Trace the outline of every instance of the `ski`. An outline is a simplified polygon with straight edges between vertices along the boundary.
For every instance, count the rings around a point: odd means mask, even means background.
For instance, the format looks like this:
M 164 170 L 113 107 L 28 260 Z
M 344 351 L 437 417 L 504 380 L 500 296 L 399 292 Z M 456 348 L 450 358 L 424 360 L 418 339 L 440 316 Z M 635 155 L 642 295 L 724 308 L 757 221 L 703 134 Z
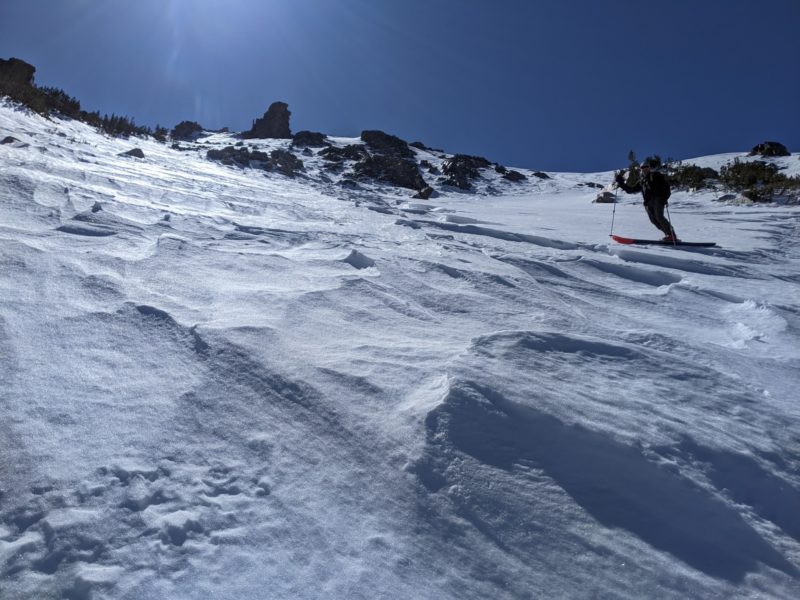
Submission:
M 681 246 L 704 247 L 711 247 L 716 246 L 716 242 L 688 242 L 680 240 L 673 241 L 638 239 L 624 237 L 616 235 L 611 235 L 612 239 L 617 242 L 623 244 L 661 245 L 666 246 Z

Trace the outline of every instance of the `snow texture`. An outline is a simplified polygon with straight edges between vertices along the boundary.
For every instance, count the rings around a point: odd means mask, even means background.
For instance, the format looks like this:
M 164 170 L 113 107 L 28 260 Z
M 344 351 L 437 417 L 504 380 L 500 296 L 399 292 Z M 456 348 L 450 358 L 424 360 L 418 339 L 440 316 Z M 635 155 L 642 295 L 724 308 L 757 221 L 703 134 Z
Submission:
M 231 134 L 206 134 L 179 150 L 151 141 L 108 138 L 78 122 L 44 119 L 6 103 L 0 107 L 0 136 L 17 138 L 0 151 L 0 599 L 327 598 L 505 599 L 528 598 L 797 598 L 800 580 L 800 207 L 772 205 L 736 206 L 713 192 L 675 192 L 670 202 L 671 218 L 682 239 L 717 241 L 717 248 L 625 247 L 609 241 L 612 206 L 591 201 L 613 174 L 557 174 L 513 184 L 487 169 L 471 194 L 445 188 L 430 202 L 411 202 L 408 190 L 348 180 L 346 173 L 327 170 L 315 151 L 302 157 L 307 170 L 296 177 L 209 162 L 205 151 L 237 143 Z M 630 195 L 616 203 L 615 234 L 653 237 L 639 197 Z M 289 149 L 289 140 L 253 141 L 251 150 Z M 446 154 L 415 149 L 418 157 L 440 168 Z M 798 154 L 775 160 L 789 173 L 800 173 Z M 696 164 L 718 167 L 739 154 L 695 159 Z M 118 156 L 136 145 L 146 158 Z M 340 147 L 360 141 L 335 138 Z

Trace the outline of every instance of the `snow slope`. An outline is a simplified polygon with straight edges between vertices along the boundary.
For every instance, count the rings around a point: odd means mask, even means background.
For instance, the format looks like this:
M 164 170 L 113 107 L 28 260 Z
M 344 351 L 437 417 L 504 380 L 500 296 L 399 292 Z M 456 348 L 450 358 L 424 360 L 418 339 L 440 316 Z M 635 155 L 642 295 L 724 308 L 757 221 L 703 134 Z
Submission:
M 234 143 L 226 133 L 209 136 L 183 153 L 152 141 L 109 139 L 79 123 L 42 119 L 4 104 L 0 109 L 0 140 L 9 134 L 20 140 L 0 148 L 0 598 L 138 599 L 261 598 L 796 598 L 800 583 L 800 249 L 800 207 L 725 205 L 712 193 L 675 193 L 669 204 L 674 225 L 684 240 L 716 240 L 718 248 L 697 250 L 616 246 L 608 238 L 614 206 L 591 201 L 612 174 L 557 174 L 515 185 L 488 174 L 473 194 L 448 191 L 429 201 L 409 200 L 409 191 L 377 185 L 342 186 L 338 175 L 292 178 L 208 162 L 204 149 Z M 614 232 L 644 238 L 654 234 L 636 195 L 616 204 Z M 145 159 L 117 156 L 136 145 Z M 706 165 L 723 164 L 725 156 L 696 159 Z M 420 150 L 435 165 L 444 155 Z M 307 168 L 315 174 L 317 156 L 307 156 Z M 785 161 L 788 170 L 800 165 L 796 154 Z

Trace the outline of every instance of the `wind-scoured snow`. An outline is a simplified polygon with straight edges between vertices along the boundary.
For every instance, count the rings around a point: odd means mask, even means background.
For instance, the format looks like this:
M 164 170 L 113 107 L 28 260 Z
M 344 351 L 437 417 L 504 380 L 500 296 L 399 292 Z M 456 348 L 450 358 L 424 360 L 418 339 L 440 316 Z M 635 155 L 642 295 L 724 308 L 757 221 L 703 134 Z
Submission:
M 411 200 L 409 190 L 345 179 L 347 174 L 325 171 L 315 149 L 302 157 L 307 171 L 294 178 L 208 161 L 205 150 L 237 143 L 233 134 L 209 134 L 179 150 L 149 140 L 109 138 L 76 121 L 46 120 L 4 103 L 0 108 L 0 136 L 19 139 L 0 149 L 0 598 L 93 599 L 298 598 L 797 598 L 800 575 L 800 207 L 771 205 L 740 206 L 719 201 L 720 192 L 675 192 L 670 201 L 672 223 L 683 240 L 718 242 L 716 248 L 625 247 L 609 241 L 613 205 L 591 202 L 613 174 L 557 174 L 513 184 L 488 170 L 470 194 L 447 188 L 429 201 Z M 635 237 L 655 237 L 637 195 L 620 195 L 614 216 L 614 232 Z M 717 168 L 743 153 L 692 160 Z M 777 159 L 790 175 L 800 172 L 800 156 Z M 287 148 L 289 141 L 248 141 L 255 149 Z M 414 150 L 436 167 L 447 157 L 438 151 Z M 146 158 L 118 155 L 140 147 Z

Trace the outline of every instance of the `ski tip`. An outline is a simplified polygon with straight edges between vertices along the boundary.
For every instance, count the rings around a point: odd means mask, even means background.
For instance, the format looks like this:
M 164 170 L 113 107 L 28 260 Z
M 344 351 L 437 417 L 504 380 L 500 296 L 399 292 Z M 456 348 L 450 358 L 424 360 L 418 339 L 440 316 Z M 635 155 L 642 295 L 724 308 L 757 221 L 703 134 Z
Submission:
M 618 243 L 625 244 L 630 244 L 635 243 L 635 240 L 631 238 L 628 238 L 612 234 L 610 236 L 612 239 Z

